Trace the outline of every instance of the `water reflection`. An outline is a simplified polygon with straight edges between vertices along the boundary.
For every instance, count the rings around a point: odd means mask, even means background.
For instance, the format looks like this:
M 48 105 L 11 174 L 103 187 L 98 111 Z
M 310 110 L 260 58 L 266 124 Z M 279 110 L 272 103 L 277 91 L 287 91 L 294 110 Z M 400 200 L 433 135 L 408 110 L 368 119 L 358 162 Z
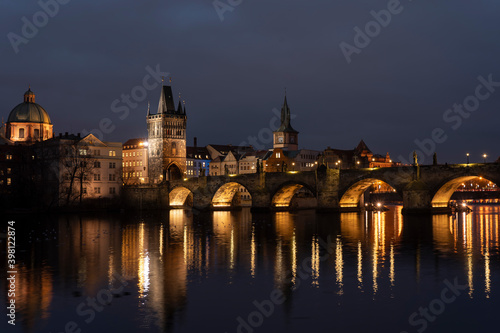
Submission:
M 329 298 L 361 300 L 368 293 L 372 301 L 387 297 L 402 301 L 401 290 L 416 292 L 421 285 L 458 277 L 467 283 L 468 298 L 494 298 L 496 291 L 492 277 L 500 273 L 498 265 L 499 243 L 499 206 L 480 206 L 470 214 L 442 215 L 422 217 L 402 216 L 400 206 L 385 212 L 320 215 L 307 211 L 297 213 L 280 212 L 264 215 L 251 214 L 248 209 L 231 212 L 216 212 L 195 217 L 189 210 L 171 210 L 165 214 L 148 217 L 61 217 L 36 232 L 45 232 L 52 227 L 57 237 L 39 242 L 25 242 L 19 261 L 19 289 L 16 297 L 20 319 L 26 332 L 55 329 L 62 319 L 53 314 L 66 306 L 67 300 L 75 298 L 73 307 L 87 297 L 94 297 L 103 288 L 111 288 L 117 274 L 127 280 L 129 287 L 112 301 L 125 307 L 125 322 L 138 330 L 169 331 L 182 331 L 185 325 L 195 325 L 182 318 L 194 316 L 189 307 L 203 308 L 203 286 L 214 280 L 222 298 L 234 300 L 232 294 L 249 290 L 250 294 L 274 288 L 285 293 L 290 314 L 297 294 L 306 299 L 316 291 Z M 107 316 L 124 316 L 109 310 Z M 212 316 L 220 315 L 208 309 Z M 7 289 L 3 284 L 2 293 Z

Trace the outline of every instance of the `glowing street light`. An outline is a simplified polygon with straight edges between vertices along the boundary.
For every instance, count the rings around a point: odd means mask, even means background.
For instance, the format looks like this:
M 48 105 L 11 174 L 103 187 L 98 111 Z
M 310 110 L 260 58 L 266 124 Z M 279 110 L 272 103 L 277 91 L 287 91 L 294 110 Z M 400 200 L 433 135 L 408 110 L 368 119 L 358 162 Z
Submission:
M 467 158 L 467 165 L 469 165 L 469 158 L 470 154 L 468 153 L 466 154 Z
M 486 163 L 487 154 L 483 154 L 484 163 Z

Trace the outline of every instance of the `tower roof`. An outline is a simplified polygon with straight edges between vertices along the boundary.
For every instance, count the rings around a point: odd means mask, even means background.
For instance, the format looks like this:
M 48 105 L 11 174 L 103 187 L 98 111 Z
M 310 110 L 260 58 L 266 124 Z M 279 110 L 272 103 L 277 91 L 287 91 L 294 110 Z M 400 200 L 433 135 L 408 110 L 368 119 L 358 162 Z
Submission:
M 285 93 L 284 101 L 283 105 L 281 109 L 281 126 L 275 131 L 278 132 L 293 132 L 298 133 L 291 125 L 291 118 L 290 109 L 288 105 L 287 100 L 286 94 Z
M 364 151 L 371 152 L 371 151 L 367 146 L 364 141 L 365 140 L 361 140 L 358 145 L 355 149 L 356 152 L 359 153 L 363 152 Z
M 162 86 L 161 94 L 158 107 L 158 114 L 165 113 L 175 113 L 175 108 L 171 86 Z

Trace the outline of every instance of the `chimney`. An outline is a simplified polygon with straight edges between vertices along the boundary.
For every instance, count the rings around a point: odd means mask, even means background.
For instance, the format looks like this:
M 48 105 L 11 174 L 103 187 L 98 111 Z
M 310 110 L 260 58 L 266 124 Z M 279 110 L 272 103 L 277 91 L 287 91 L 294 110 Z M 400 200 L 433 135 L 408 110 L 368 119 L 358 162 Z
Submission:
M 197 145 L 197 137 L 194 137 L 194 146 L 196 149 Z
M 68 137 L 68 132 L 65 132 L 65 137 Z

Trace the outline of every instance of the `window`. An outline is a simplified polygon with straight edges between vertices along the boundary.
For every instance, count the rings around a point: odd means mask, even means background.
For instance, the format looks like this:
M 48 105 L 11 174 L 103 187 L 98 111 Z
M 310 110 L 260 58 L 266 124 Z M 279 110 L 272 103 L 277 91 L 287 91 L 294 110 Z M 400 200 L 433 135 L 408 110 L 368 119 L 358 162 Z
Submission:
M 6 156 L 7 161 L 8 160 L 12 160 L 12 155 L 8 154 Z
M 9 187 L 11 184 L 11 178 L 7 178 L 7 183 L 6 183 Z
M 94 181 L 100 181 L 101 180 L 99 172 L 98 174 L 94 174 Z
M 114 162 L 109 162 L 109 168 L 112 169 L 116 168 L 116 163 Z
M 7 168 L 6 172 L 7 174 L 11 174 L 11 168 Z
M 116 179 L 116 175 L 114 174 L 109 174 L 109 181 L 115 181 Z
M 278 151 L 276 154 L 276 158 L 280 158 L 281 156 L 281 155 Z
M 87 194 L 87 190 L 86 187 L 83 187 L 83 191 L 82 192 L 83 194 Z
M 133 156 L 135 157 L 136 156 L 136 152 L 133 152 Z
M 20 128 L 19 131 L 19 138 L 24 138 L 25 134 L 25 132 L 24 128 Z
M 111 194 L 115 194 L 116 192 L 115 187 L 110 187 L 109 190 L 110 195 Z
M 100 191 L 100 187 L 95 187 L 94 189 L 94 193 L 98 194 L 102 193 Z
M 34 129 L 34 138 L 37 139 L 38 139 L 40 135 L 39 130 L 40 129 Z
M 95 161 L 94 164 L 94 168 L 100 168 L 101 167 L 101 163 L 99 161 Z
M 99 149 L 95 149 L 94 152 L 95 156 L 100 156 L 100 150 Z
M 109 156 L 112 157 L 116 156 L 116 151 L 112 150 L 109 151 Z
M 87 155 L 87 150 L 85 149 L 79 149 L 79 155 Z
M 177 143 L 173 142 L 171 148 L 171 153 L 174 157 L 177 153 L 176 144 Z

